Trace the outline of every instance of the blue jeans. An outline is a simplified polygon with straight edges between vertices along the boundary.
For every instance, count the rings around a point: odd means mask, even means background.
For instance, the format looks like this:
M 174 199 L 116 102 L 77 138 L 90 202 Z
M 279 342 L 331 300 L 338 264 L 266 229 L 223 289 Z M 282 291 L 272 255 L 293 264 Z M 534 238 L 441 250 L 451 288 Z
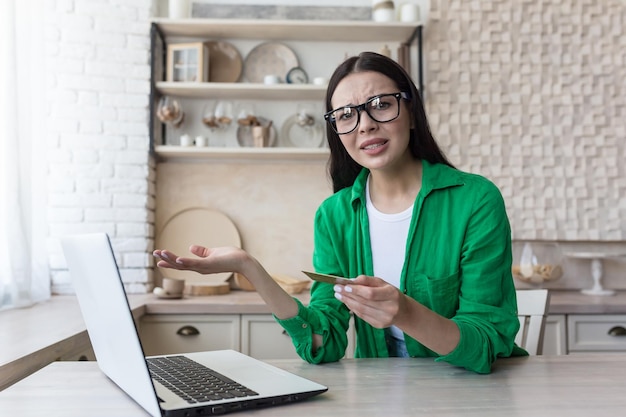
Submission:
M 386 329 L 385 332 L 387 347 L 390 357 L 397 357 L 408 358 L 409 356 L 406 346 L 405 341 L 401 339 L 396 338 L 390 333 L 388 329 Z

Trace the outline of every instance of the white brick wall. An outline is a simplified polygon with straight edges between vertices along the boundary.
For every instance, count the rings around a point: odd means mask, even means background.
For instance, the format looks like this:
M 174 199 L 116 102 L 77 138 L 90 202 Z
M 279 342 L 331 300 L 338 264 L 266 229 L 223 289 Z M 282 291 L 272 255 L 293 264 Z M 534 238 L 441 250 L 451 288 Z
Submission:
M 71 285 L 57 237 L 64 234 L 91 232 L 106 232 L 110 234 L 123 279 L 129 292 L 146 292 L 152 288 L 154 262 L 150 255 L 154 239 L 154 166 L 149 156 L 148 122 L 149 118 L 150 62 L 149 20 L 154 14 L 153 0 L 58 0 L 48 2 L 47 18 L 46 67 L 47 76 L 49 188 L 47 213 L 50 226 L 50 264 L 52 271 L 52 289 L 54 293 L 71 292 Z

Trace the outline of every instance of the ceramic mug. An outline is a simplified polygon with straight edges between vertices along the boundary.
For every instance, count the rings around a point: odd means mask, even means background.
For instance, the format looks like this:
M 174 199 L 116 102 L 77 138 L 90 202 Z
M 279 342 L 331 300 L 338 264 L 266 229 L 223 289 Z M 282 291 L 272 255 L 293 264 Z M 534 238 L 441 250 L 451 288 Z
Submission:
M 269 74 L 264 76 L 264 84 L 269 85 L 280 84 L 281 82 L 280 77 L 277 75 L 273 74 Z
M 164 277 L 162 281 L 162 287 L 168 295 L 178 295 L 182 294 L 185 286 L 185 281 L 181 279 L 168 277 Z
M 208 140 L 206 137 L 202 136 L 197 136 L 195 139 L 195 143 L 196 147 L 204 147 L 208 146 Z
M 180 146 L 186 147 L 194 145 L 193 144 L 193 142 L 191 138 L 188 134 L 183 134 L 185 135 L 181 135 L 180 140 Z

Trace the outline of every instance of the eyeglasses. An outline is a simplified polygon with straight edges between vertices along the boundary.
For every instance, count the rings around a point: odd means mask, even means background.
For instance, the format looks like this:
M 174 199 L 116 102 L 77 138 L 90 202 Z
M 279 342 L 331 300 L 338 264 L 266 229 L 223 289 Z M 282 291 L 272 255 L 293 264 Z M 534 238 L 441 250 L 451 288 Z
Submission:
M 323 115 L 325 119 L 337 134 L 341 135 L 353 132 L 359 125 L 362 111 L 366 112 L 372 120 L 381 123 L 386 123 L 394 120 L 400 115 L 400 99 L 410 100 L 410 94 L 406 92 L 397 92 L 399 93 L 383 94 L 371 98 L 367 101 L 359 105 L 345 106 L 328 112 Z

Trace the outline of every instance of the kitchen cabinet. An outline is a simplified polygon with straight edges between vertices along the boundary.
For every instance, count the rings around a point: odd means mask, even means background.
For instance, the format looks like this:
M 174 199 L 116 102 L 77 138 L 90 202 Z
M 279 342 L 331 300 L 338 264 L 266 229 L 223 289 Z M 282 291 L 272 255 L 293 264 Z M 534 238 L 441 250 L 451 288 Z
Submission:
M 151 38 L 152 66 L 150 128 L 151 150 L 160 160 L 177 159 L 221 159 L 228 158 L 290 160 L 327 158 L 328 150 L 320 147 L 297 147 L 282 137 L 281 127 L 300 106 L 316 115 L 318 126 L 321 130 L 321 144 L 325 135 L 324 121 L 321 117 L 326 86 L 313 84 L 266 84 L 246 82 L 165 82 L 166 52 L 168 44 L 179 42 L 225 41 L 234 44 L 242 53 L 264 42 L 284 43 L 295 52 L 299 59 L 299 66 L 307 70 L 309 79 L 316 77 L 328 78 L 336 66 L 348 55 L 356 54 L 364 50 L 380 50 L 388 45 L 393 52 L 402 47 L 411 52 L 405 60 L 417 85 L 422 87 L 422 26 L 413 22 L 274 20 L 218 19 L 156 19 L 152 25 Z M 272 121 L 278 138 L 275 146 L 266 148 L 240 147 L 235 140 L 229 139 L 225 147 L 180 147 L 175 140 L 183 131 L 193 137 L 199 134 L 219 135 L 202 129 L 198 110 L 204 101 L 220 99 L 252 103 L 257 112 L 267 112 L 262 115 Z M 180 100 L 185 111 L 185 124 L 176 130 L 160 122 L 156 114 L 159 99 L 165 95 Z M 229 135 L 235 136 L 236 127 L 231 126 Z M 245 65 L 246 54 L 240 53 Z
M 246 354 L 259 359 L 277 359 L 298 358 L 290 336 L 286 332 L 274 319 L 271 315 L 242 315 L 242 353 Z M 354 358 L 355 338 L 354 323 L 351 318 L 348 333 L 348 346 L 346 350 L 346 358 Z
M 164 314 L 162 315 L 144 315 L 139 322 L 139 331 L 145 355 L 172 354 L 199 351 L 229 349 L 240 350 L 240 315 L 188 315 Z
M 274 319 L 271 315 L 256 315 L 242 315 L 242 325 L 241 352 L 258 359 L 284 359 L 299 358 L 292 343 L 292 339 Z
M 544 338 L 543 355 L 557 355 L 574 354 L 578 352 L 626 352 L 626 315 L 618 314 L 558 314 L 547 316 Z
M 271 314 L 238 314 L 232 315 L 210 314 L 205 315 L 195 314 L 150 314 L 142 317 L 138 323 L 141 340 L 146 355 L 172 354 L 206 350 L 233 349 L 261 360 L 298 358 L 290 337 L 274 319 Z M 348 334 L 347 358 L 353 358 L 355 338 L 353 321 L 351 319 Z
M 568 323 L 568 349 L 570 353 L 583 352 L 622 352 L 626 353 L 626 315 L 568 315 L 567 319 Z
M 220 349 L 233 349 L 261 360 L 298 358 L 290 337 L 274 319 L 271 314 L 149 314 L 140 318 L 138 325 L 144 349 L 147 355 L 167 354 Z M 577 352 L 626 351 L 626 315 L 576 315 L 555 314 L 547 316 L 542 355 L 564 355 Z M 346 351 L 346 358 L 354 358 L 355 340 L 355 332 L 353 318 L 348 329 L 348 347 Z M 81 355 L 74 354 L 67 360 L 77 360 Z

